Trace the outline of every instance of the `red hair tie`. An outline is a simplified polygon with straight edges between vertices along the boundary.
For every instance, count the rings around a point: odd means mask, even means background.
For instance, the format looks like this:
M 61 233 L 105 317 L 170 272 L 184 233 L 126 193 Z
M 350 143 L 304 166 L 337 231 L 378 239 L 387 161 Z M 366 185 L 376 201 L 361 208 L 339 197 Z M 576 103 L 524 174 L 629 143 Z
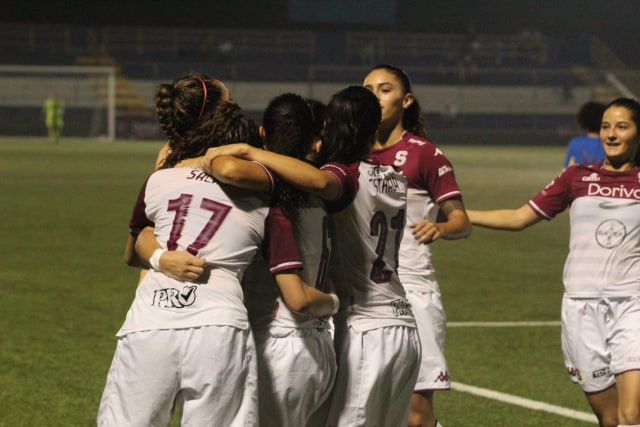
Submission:
M 203 79 L 198 76 L 195 76 L 201 83 L 203 87 L 204 94 L 201 109 L 198 118 L 199 119 L 200 119 L 204 110 L 207 98 L 207 88 L 205 83 Z

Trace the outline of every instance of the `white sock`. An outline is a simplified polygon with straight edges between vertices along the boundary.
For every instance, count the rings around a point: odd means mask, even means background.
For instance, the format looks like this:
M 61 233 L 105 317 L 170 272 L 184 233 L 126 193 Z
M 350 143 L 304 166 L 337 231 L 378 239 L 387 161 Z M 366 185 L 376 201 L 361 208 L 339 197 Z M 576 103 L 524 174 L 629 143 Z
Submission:
M 620 425 L 619 423 L 618 427 L 640 427 L 640 424 L 630 425 Z
M 436 423 L 435 427 L 443 427 L 441 423 L 438 421 L 436 421 Z M 630 427 L 634 427 L 636 426 L 632 426 Z

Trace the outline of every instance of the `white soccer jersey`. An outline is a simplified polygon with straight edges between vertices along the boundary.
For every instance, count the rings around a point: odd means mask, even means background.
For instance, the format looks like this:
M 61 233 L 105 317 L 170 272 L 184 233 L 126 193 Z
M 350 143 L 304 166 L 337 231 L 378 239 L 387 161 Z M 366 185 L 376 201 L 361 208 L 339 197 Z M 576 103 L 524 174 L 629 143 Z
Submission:
M 550 219 L 570 206 L 571 229 L 568 256 L 566 260 L 563 275 L 566 296 L 576 298 L 617 297 L 640 295 L 640 169 L 623 172 L 607 171 L 599 164 L 593 165 L 576 165 L 567 169 L 532 199 L 528 203 L 542 218 Z
M 414 312 L 416 319 L 422 347 L 422 359 L 420 372 L 414 390 L 450 389 L 449 373 L 444 353 L 444 345 L 446 333 L 446 318 L 432 260 L 431 244 L 421 244 L 413 235 L 411 226 L 426 218 L 435 223 L 440 204 L 452 198 L 461 196 L 452 165 L 442 151 L 428 140 L 405 131 L 397 143 L 385 148 L 372 150 L 370 154 L 370 162 L 393 166 L 407 177 L 408 183 L 407 210 L 407 219 L 400 250 L 398 273 Z
M 243 279 L 243 284 L 251 326 L 254 332 L 257 352 L 260 409 L 259 410 L 260 424 L 286 427 L 302 425 L 315 425 L 312 420 L 324 421 L 325 411 L 321 409 L 331 392 L 336 372 L 336 356 L 327 320 L 300 315 L 290 310 L 285 303 L 272 274 L 296 267 L 278 254 L 289 247 L 299 248 L 304 261 L 304 269 L 298 271 L 305 282 L 322 290 L 330 248 L 328 217 L 323 203 L 320 199 L 310 196 L 309 203 L 299 213 L 298 221 L 292 224 L 279 209 L 273 209 L 270 218 L 279 218 L 278 223 L 282 224 L 277 235 L 271 234 L 270 226 L 265 237 L 264 256 L 257 256 L 249 267 Z M 302 268 L 301 262 L 297 268 Z
M 377 166 L 362 161 L 349 165 L 330 163 L 320 168 L 336 176 L 341 184 L 341 194 L 338 200 L 326 204 L 331 213 L 337 233 L 330 263 L 329 273 L 342 302 L 349 304 L 348 324 L 360 331 L 364 331 L 384 326 L 401 325 L 415 327 L 415 321 L 410 305 L 405 297 L 405 292 L 397 273 L 399 247 L 405 224 L 407 181 L 405 177 L 389 166 Z
M 381 149 L 372 150 L 370 154 L 370 161 L 375 164 L 391 165 L 406 176 L 408 183 L 408 190 L 406 216 L 406 226 L 401 244 L 398 271 L 401 278 L 406 286 L 420 278 L 435 280 L 435 274 L 431 259 L 431 245 L 420 244 L 414 237 L 410 226 L 424 219 L 436 222 L 438 210 L 438 204 L 452 198 L 461 196 L 461 192 L 457 183 L 452 165 L 440 149 L 427 140 L 405 131 L 400 141 L 394 145 Z M 405 282 L 404 276 L 409 276 Z
M 240 281 L 244 271 L 256 253 L 263 239 L 266 219 L 269 210 L 267 195 L 219 184 L 214 178 L 198 169 L 188 168 L 174 168 L 155 171 L 149 178 L 141 190 L 130 221 L 130 231 L 135 234 L 148 225 L 155 227 L 156 237 L 163 248 L 170 250 L 186 250 L 207 260 L 210 266 L 204 279 L 197 283 L 177 281 L 151 269 L 138 286 L 136 296 L 118 336 L 141 330 L 196 327 L 206 325 L 227 325 L 243 329 L 249 328 Z
M 274 252 L 282 251 L 284 246 L 297 245 L 302 260 L 303 268 L 300 272 L 301 277 L 306 283 L 323 291 L 328 260 L 330 255 L 331 243 L 329 232 L 329 220 L 323 203 L 320 199 L 310 196 L 308 205 L 301 209 L 298 221 L 292 226 L 296 241 L 291 241 L 283 236 L 269 236 L 267 251 L 264 257 L 257 256 L 247 270 L 243 280 L 246 302 L 252 327 L 256 329 L 271 327 L 298 328 L 329 328 L 329 323 L 325 320 L 303 316 L 293 312 L 286 306 L 272 274 L 282 270 L 302 267 L 302 265 L 296 265 L 277 263 L 273 260 Z

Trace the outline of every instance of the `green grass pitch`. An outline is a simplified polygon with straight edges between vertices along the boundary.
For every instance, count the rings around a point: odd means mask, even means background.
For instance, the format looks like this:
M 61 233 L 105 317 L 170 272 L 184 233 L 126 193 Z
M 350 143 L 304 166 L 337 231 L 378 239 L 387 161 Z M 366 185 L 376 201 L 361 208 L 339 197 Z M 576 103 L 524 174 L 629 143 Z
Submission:
M 0 234 L 0 290 L 2 294 L 0 353 L 0 426 L 94 426 L 99 401 L 115 346 L 115 336 L 134 294 L 138 272 L 122 262 L 131 209 L 143 180 L 152 170 L 156 154 L 163 142 L 64 140 L 58 145 L 48 144 L 45 139 L 20 139 L 0 138 Z M 568 217 L 564 215 L 519 233 L 491 231 L 475 227 L 471 238 L 459 241 L 441 241 L 434 243 L 434 259 L 449 323 L 478 322 L 558 321 L 562 291 L 561 272 L 568 245 Z M 452 381 L 586 413 L 590 412 L 583 395 L 564 372 L 560 344 L 560 327 L 554 325 L 517 327 L 450 327 L 447 338 L 447 354 Z M 559 173 L 565 149 L 558 147 L 442 146 L 454 165 L 467 208 L 519 207 Z M 588 426 L 592 423 L 455 390 L 436 394 L 437 415 L 446 427 Z

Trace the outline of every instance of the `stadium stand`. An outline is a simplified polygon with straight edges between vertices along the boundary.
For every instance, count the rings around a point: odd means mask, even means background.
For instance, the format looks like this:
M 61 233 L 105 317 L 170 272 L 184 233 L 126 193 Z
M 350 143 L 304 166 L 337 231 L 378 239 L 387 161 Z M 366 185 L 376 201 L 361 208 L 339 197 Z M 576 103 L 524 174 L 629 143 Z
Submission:
M 584 40 L 570 40 L 545 36 L 533 30 L 510 35 L 347 31 L 319 32 L 299 30 L 271 30 L 129 27 L 109 27 L 91 28 L 62 25 L 0 24 L 0 49 L 5 53 L 0 61 L 6 64 L 45 65 L 113 65 L 118 70 L 116 86 L 117 112 L 118 118 L 152 116 L 152 98 L 157 83 L 194 70 L 211 73 L 225 81 L 231 88 L 236 101 L 257 115 L 272 96 L 285 90 L 297 90 L 301 95 L 325 99 L 338 87 L 359 82 L 368 67 L 377 63 L 392 63 L 404 67 L 411 75 L 431 126 L 466 128 L 510 127 L 541 130 L 573 126 L 573 116 L 578 105 L 591 97 L 607 101 L 626 87 L 632 91 L 640 85 L 623 78 L 617 73 L 615 82 L 593 62 L 598 59 L 612 63 L 611 54 L 601 42 L 593 39 L 591 49 L 582 47 Z M 452 106 L 457 114 L 455 122 L 446 117 L 446 109 Z M 41 103 L 39 99 L 24 103 L 32 106 Z

